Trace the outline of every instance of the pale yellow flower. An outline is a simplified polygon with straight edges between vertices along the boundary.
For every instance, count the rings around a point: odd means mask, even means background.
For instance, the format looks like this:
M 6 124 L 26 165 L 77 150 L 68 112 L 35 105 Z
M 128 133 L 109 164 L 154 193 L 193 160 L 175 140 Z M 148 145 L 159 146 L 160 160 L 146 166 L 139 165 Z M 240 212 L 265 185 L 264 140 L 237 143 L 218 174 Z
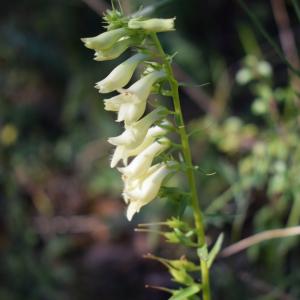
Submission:
M 110 48 L 101 50 L 97 50 L 95 51 L 94 60 L 99 61 L 103 61 L 112 60 L 117 58 L 123 53 L 130 47 L 132 43 L 132 39 L 127 37 L 128 38 L 123 38 L 118 41 Z
M 145 76 L 133 84 L 127 89 L 123 89 L 119 90 L 120 94 L 116 96 L 109 99 L 104 99 L 105 109 L 109 111 L 117 111 L 118 115 L 117 122 L 123 121 L 128 125 L 137 121 L 144 113 L 146 108 L 147 100 L 150 94 L 153 84 L 157 81 L 165 77 L 165 73 L 162 71 L 155 71 Z
M 167 129 L 163 128 L 158 125 L 159 126 L 154 126 L 150 128 L 149 129 L 144 139 L 140 145 L 133 149 L 129 149 L 124 146 L 118 146 L 115 151 L 112 157 L 111 162 L 111 166 L 112 168 L 116 166 L 120 160 L 123 160 L 124 165 L 127 165 L 127 161 L 129 157 L 135 156 L 142 152 L 145 149 L 151 144 L 155 141 L 155 139 L 164 135 L 167 133 Z M 168 124 L 166 121 L 161 124 Z
M 167 168 L 166 164 L 162 164 L 156 165 L 150 168 L 148 173 L 135 187 L 130 189 L 124 190 L 123 196 L 125 201 L 129 203 L 127 211 L 127 217 L 130 222 L 135 214 L 140 211 L 141 208 L 149 203 L 156 198 L 161 186 L 162 182 L 171 171 Z
M 172 18 L 165 19 L 159 18 L 154 18 L 146 20 L 140 20 L 139 18 L 133 19 L 131 19 L 128 23 L 128 27 L 131 29 L 141 29 L 154 32 L 160 32 L 171 31 L 175 30 L 175 26 L 174 23 L 176 18 Z
M 146 174 L 150 167 L 154 158 L 158 155 L 160 154 L 167 149 L 170 145 L 170 140 L 164 137 L 154 142 L 137 155 L 131 162 L 128 166 L 122 168 L 118 168 L 118 169 L 123 175 L 122 177 L 124 181 L 130 180 L 134 180 L 144 176 L 144 174 Z
M 133 56 L 126 60 L 111 71 L 111 73 L 105 78 L 97 83 L 95 87 L 99 89 L 99 93 L 108 93 L 114 91 L 123 87 L 129 82 L 135 70 L 139 63 L 147 57 L 147 55 L 141 54 L 140 53 Z
M 125 131 L 120 135 L 116 137 L 108 138 L 108 142 L 116 146 L 125 146 L 129 149 L 133 149 L 140 145 L 144 139 L 146 135 L 148 130 L 152 124 L 160 119 L 164 117 L 165 108 L 161 107 L 158 107 L 147 115 L 138 121 L 134 123 L 127 126 L 125 124 Z
M 113 30 L 107 31 L 98 35 L 94 37 L 83 38 L 81 39 L 84 43 L 87 48 L 97 50 L 104 50 L 110 48 L 120 39 L 125 36 L 126 36 L 126 29 L 122 28 L 118 28 Z

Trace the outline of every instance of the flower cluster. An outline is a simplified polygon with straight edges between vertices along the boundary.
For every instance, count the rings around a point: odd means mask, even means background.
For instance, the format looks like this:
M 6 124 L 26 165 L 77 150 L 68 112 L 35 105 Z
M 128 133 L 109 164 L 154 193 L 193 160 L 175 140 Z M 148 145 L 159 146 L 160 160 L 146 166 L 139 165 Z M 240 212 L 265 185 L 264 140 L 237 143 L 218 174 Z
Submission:
M 100 61 L 112 60 L 118 57 L 130 47 L 136 47 L 136 53 L 113 69 L 107 77 L 95 84 L 101 95 L 117 91 L 117 95 L 104 100 L 104 106 L 105 110 L 117 113 L 117 122 L 124 122 L 125 130 L 120 136 L 108 138 L 108 142 L 116 147 L 111 160 L 111 167 L 115 167 L 122 161 L 124 166 L 117 169 L 121 172 L 124 184 L 123 197 L 128 206 L 127 217 L 130 221 L 134 214 L 140 211 L 141 207 L 152 201 L 158 194 L 162 183 L 171 171 L 170 162 L 156 158 L 171 146 L 171 142 L 166 136 L 169 123 L 166 119 L 166 108 L 159 106 L 146 115 L 147 100 L 154 87 L 164 81 L 166 75 L 163 68 L 151 62 L 151 53 L 139 45 L 145 44 L 150 33 L 174 30 L 174 19 L 147 19 L 136 18 L 120 21 L 116 24 L 109 24 L 107 31 L 95 37 L 81 39 L 87 48 L 95 50 L 95 60 Z M 138 80 L 128 87 L 124 88 L 131 80 L 136 69 L 143 63 L 149 66 Z M 129 163 L 128 158 L 132 158 Z

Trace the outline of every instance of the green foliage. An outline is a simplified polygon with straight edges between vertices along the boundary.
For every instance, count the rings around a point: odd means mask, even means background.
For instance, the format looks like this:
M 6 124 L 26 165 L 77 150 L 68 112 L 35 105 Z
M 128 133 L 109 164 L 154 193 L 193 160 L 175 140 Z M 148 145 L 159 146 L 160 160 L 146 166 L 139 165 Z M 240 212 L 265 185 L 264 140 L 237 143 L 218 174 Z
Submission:
M 221 233 L 210 251 L 207 258 L 207 263 L 209 268 L 211 267 L 214 261 L 219 253 L 221 249 L 224 237 L 223 233 L 222 235 Z
M 78 299 L 109 298 L 100 283 L 115 276 L 122 286 L 128 278 L 154 277 L 159 281 L 162 276 L 135 259 L 138 277 L 132 264 L 123 268 L 118 264 L 110 273 L 105 266 L 97 266 L 95 257 L 91 258 L 93 267 L 100 271 L 96 276 L 81 271 L 82 261 L 89 260 L 90 249 L 102 242 L 100 235 L 81 234 L 39 231 L 36 220 L 63 216 L 67 219 L 74 215 L 89 215 L 113 228 L 112 238 L 100 245 L 105 251 L 107 244 L 114 250 L 121 246 L 124 254 L 138 252 L 145 239 L 128 237 L 119 198 L 121 187 L 119 176 L 108 167 L 111 150 L 106 144 L 106 137 L 117 134 L 119 129 L 110 116 L 103 112 L 103 106 L 91 84 L 107 75 L 113 64 L 98 65 L 87 58 L 90 54 L 80 44 L 79 37 L 96 33 L 101 24 L 99 16 L 81 1 L 29 1 L 3 3 L 0 35 L 3 42 L 0 46 L 0 201 L 3 206 L 1 213 L 1 274 L 0 299 L 59 299 L 71 297 Z M 193 158 L 197 165 L 197 178 L 201 198 L 205 203 L 205 220 L 212 246 L 200 250 L 200 256 L 213 264 L 211 269 L 215 299 L 277 299 L 287 297 L 299 299 L 299 238 L 290 238 L 266 242 L 228 260 L 215 260 L 215 255 L 220 251 L 221 239 L 218 232 L 224 232 L 224 246 L 254 233 L 274 228 L 299 225 L 299 185 L 299 94 L 297 76 L 290 74 L 284 62 L 288 59 L 281 49 L 276 26 L 269 3 L 262 1 L 246 2 L 252 14 L 250 20 L 237 4 L 218 0 L 211 2 L 192 0 L 186 6 L 180 1 L 125 1 L 127 12 L 144 5 L 134 16 L 177 16 L 177 33 L 160 36 L 165 47 L 171 55 L 168 60 L 176 61 L 176 76 L 180 83 L 185 119 L 190 122 L 189 127 Z M 185 249 L 173 250 L 182 241 L 189 249 L 199 249 L 191 219 L 194 212 L 188 207 L 191 201 L 190 193 L 165 186 L 160 193 L 160 199 L 172 199 L 169 203 L 157 200 L 143 216 L 149 220 L 168 218 L 164 225 L 164 235 L 170 243 L 162 245 L 155 232 L 151 234 L 148 242 L 158 255 L 180 257 Z M 168 265 L 182 284 L 170 283 L 172 300 L 196 299 L 201 289 L 199 271 L 194 270 L 195 258 L 188 249 L 187 258 L 169 260 Z M 295 0 L 285 2 L 292 32 L 298 45 L 299 4 Z M 105 16 L 112 29 L 120 27 L 125 22 L 115 10 Z M 158 85 L 157 92 L 170 97 L 170 89 Z M 139 292 L 135 280 L 134 285 L 136 299 L 145 299 L 144 291 Z M 195 281 L 189 288 L 184 285 L 191 277 Z M 175 182 L 187 186 L 180 176 Z M 132 287 L 125 287 L 124 297 Z M 176 155 L 171 151 L 165 159 Z M 110 198 L 111 206 L 106 203 L 106 198 Z M 110 266 L 116 260 L 108 259 Z M 184 166 L 179 165 L 179 169 L 184 172 Z M 156 106 L 158 96 L 152 102 Z M 120 273 L 125 268 L 126 276 Z M 255 25 L 251 20 L 255 15 Z
M 192 285 L 186 288 L 181 289 L 175 292 L 171 298 L 168 299 L 171 300 L 179 300 L 192 299 L 196 300 L 197 298 L 191 296 L 193 296 L 200 292 L 201 288 L 199 285 Z

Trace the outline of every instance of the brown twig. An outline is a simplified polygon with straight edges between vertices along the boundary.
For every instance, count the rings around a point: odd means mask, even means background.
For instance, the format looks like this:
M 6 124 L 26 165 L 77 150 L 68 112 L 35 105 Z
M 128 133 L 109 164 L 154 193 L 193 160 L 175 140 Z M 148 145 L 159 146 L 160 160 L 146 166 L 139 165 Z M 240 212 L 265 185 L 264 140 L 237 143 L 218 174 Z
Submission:
M 274 16 L 277 26 L 279 32 L 279 36 L 282 49 L 288 61 L 292 64 L 295 69 L 300 69 L 300 62 L 297 51 L 297 48 L 294 36 L 290 26 L 290 23 L 288 14 L 284 0 L 271 0 L 272 7 Z M 292 79 L 292 84 L 295 90 L 299 91 L 300 80 L 298 76 L 294 76 L 294 72 L 289 72 Z
M 265 241 L 277 238 L 290 237 L 288 236 L 300 235 L 300 226 L 294 226 L 296 227 L 292 227 L 281 229 L 277 229 L 265 231 L 254 235 L 244 239 L 226 248 L 221 252 L 221 256 L 223 257 L 227 257 L 233 255 L 246 249 L 254 245 L 262 242 Z
M 279 36 L 281 45 L 286 57 L 295 68 L 300 69 L 300 63 L 299 58 L 297 53 L 297 49 L 293 33 L 290 27 L 290 23 L 284 0 L 271 0 L 273 11 L 274 16 L 279 32 Z

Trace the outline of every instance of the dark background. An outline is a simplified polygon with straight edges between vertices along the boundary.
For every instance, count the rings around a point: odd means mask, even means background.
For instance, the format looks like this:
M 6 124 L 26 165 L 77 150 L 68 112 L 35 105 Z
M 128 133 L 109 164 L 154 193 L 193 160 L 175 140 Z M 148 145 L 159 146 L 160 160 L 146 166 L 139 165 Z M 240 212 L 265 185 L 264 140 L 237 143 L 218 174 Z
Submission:
M 156 201 L 147 207 L 130 224 L 125 218 L 125 207 L 120 196 L 122 187 L 118 172 L 109 168 L 109 158 L 113 150 L 105 140 L 121 131 L 118 125 L 113 122 L 114 115 L 103 110 L 102 98 L 92 86 L 104 77 L 122 58 L 117 61 L 99 63 L 92 60 L 93 53 L 82 45 L 81 37 L 96 35 L 103 30 L 100 16 L 110 3 L 99 0 L 14 0 L 1 2 L 0 19 L 0 220 L 0 300 L 97 299 L 105 300 L 126 299 L 167 299 L 168 294 L 143 287 L 147 284 L 174 287 L 165 269 L 156 262 L 143 259 L 142 254 L 150 252 L 169 257 L 178 257 L 184 253 L 183 249 L 164 243 L 157 235 L 134 233 L 133 229 L 139 222 L 163 220 L 175 213 L 176 206 L 165 201 Z M 250 55 L 269 62 L 273 68 L 272 89 L 291 87 L 291 78 L 286 65 L 257 29 L 247 14 L 236 1 L 222 0 L 203 1 L 191 0 L 175 0 L 158 7 L 154 15 L 158 17 L 176 17 L 176 32 L 159 34 L 168 53 L 178 52 L 175 59 L 175 72 L 178 80 L 204 86 L 183 88 L 181 92 L 184 114 L 192 129 L 201 130 L 192 140 L 194 161 L 201 167 L 198 178 L 202 206 L 206 208 L 229 188 L 242 181 L 239 169 L 241 162 L 250 157 L 256 141 L 281 141 L 267 118 L 254 116 L 250 108 L 257 95 L 257 89 L 238 85 L 235 80 L 236 73 L 242 68 L 245 57 Z M 275 240 L 231 257 L 218 259 L 212 271 L 213 299 L 300 299 L 299 244 L 295 241 L 283 252 L 277 251 L 284 241 Z M 286 226 L 292 197 L 282 197 L 285 192 L 270 193 L 267 188 L 272 177 L 272 161 L 262 177 L 242 188 L 222 204 L 219 210 L 207 214 L 208 239 L 213 242 L 221 231 L 225 233 L 225 246 L 259 231 Z M 280 45 L 280 22 L 275 22 L 276 7 L 283 4 L 289 20 L 288 33 L 292 31 L 299 46 L 299 21 L 290 1 L 272 0 L 248 2 L 250 9 L 262 23 L 272 38 Z M 122 0 L 122 6 L 127 13 L 132 13 L 142 5 L 152 5 L 160 1 L 138 1 Z M 256 160 L 251 160 L 250 165 L 257 170 Z M 295 130 L 293 137 L 297 139 L 299 132 Z M 295 222 L 288 225 L 299 225 L 299 218 Z M 292 190 L 286 182 L 286 189 Z M 289 162 L 289 157 L 281 161 Z M 205 176 L 215 172 L 215 176 Z

